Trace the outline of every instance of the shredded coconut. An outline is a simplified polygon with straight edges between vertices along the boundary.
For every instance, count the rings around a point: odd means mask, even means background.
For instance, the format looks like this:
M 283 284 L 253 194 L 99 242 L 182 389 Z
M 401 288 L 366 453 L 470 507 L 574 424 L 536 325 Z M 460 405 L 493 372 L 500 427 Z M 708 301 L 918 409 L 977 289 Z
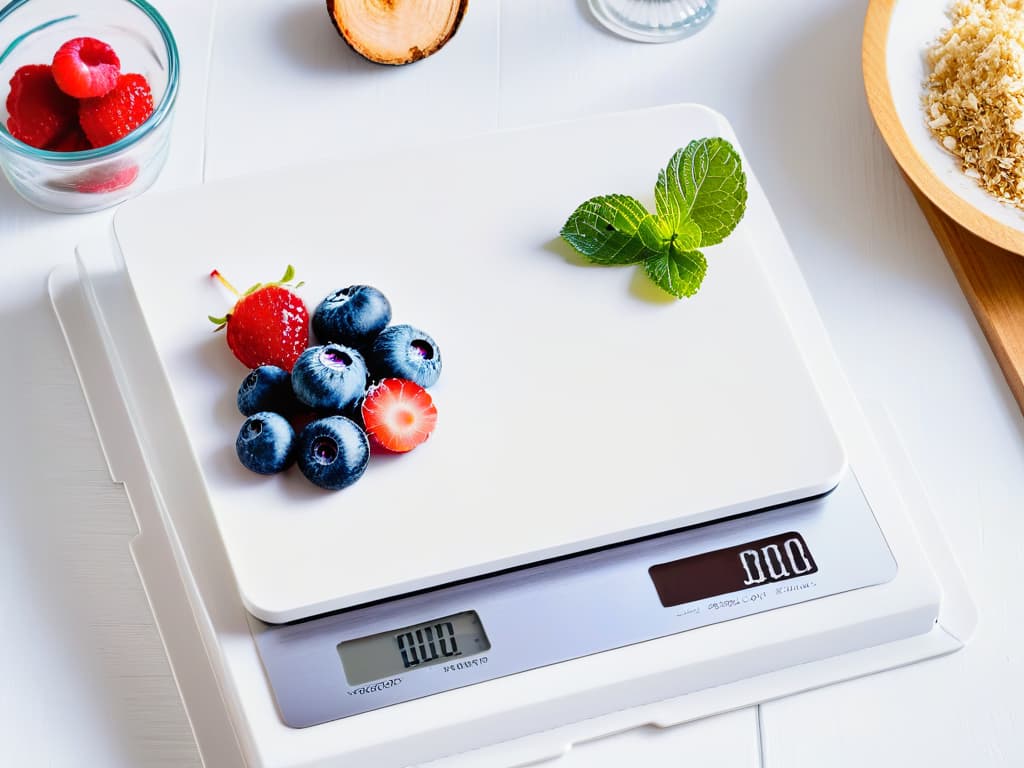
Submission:
M 959 158 L 964 173 L 994 195 L 1020 208 L 1024 208 L 1024 7 L 1024 0 L 955 0 L 948 11 L 951 27 L 943 32 L 927 53 L 930 74 L 925 84 L 925 119 L 934 136 L 950 152 Z

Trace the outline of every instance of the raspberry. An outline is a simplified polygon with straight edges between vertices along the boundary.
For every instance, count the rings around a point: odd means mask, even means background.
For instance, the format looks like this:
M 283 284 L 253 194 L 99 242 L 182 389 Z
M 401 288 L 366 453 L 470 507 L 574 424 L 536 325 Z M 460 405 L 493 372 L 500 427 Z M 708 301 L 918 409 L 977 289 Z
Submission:
M 70 40 L 62 45 L 53 58 L 52 68 L 53 76 L 58 86 L 64 93 L 79 99 L 99 97 L 106 95 L 117 85 L 120 72 L 120 61 L 113 49 L 107 44 L 94 38 L 82 37 Z
M 132 164 L 115 170 L 99 168 L 88 172 L 73 182 L 73 188 L 79 192 L 92 194 L 112 192 L 122 189 L 133 183 L 139 175 L 138 165 Z
M 79 103 L 79 120 L 86 135 L 94 147 L 102 147 L 116 142 L 143 124 L 153 112 L 153 99 L 151 90 L 144 76 L 137 74 L 120 75 L 115 88 L 103 97 L 84 99 Z
M 19 68 L 10 81 L 11 89 L 7 97 L 6 106 L 9 117 L 7 127 L 13 137 L 35 148 L 47 149 L 76 126 L 77 102 L 59 89 L 52 75 L 51 67 L 47 65 L 30 65 Z
M 51 151 L 60 152 L 74 152 L 87 150 L 92 148 L 91 144 L 80 127 L 76 122 L 74 126 L 53 143 L 49 148 Z

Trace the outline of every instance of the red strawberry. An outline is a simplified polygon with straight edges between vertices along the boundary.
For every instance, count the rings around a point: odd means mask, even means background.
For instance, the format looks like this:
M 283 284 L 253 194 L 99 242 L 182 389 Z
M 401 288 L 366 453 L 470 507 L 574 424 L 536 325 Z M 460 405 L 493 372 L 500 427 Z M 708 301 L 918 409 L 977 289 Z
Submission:
M 104 96 L 117 85 L 120 72 L 120 60 L 112 48 L 107 44 L 94 38 L 81 37 L 67 41 L 57 51 L 53 59 L 52 72 L 56 83 L 63 92 L 78 99 L 91 98 Z
M 367 392 L 361 410 L 367 434 L 385 449 L 396 452 L 407 452 L 426 441 L 434 429 L 437 421 L 437 411 L 430 395 L 425 389 L 410 381 L 390 378 L 381 381 Z
M 143 124 L 153 112 L 153 97 L 147 81 L 142 75 L 136 74 L 120 75 L 115 88 L 102 97 L 83 99 L 79 104 L 79 120 L 86 135 L 94 147 L 102 147 L 116 142 Z
M 48 148 L 52 151 L 61 152 L 72 152 L 88 150 L 92 148 L 91 144 L 77 123 L 57 140 Z
M 10 81 L 11 89 L 6 100 L 8 116 L 7 128 L 13 137 L 35 148 L 46 149 L 76 125 L 77 111 L 77 102 L 59 90 L 48 65 L 30 65 L 19 68 Z
M 265 364 L 277 366 L 290 372 L 296 360 L 307 347 L 309 339 L 309 318 L 307 309 L 302 300 L 288 288 L 299 287 L 302 283 L 291 287 L 290 282 L 294 276 L 294 269 L 290 264 L 281 280 L 271 284 L 255 284 L 242 295 L 215 270 L 210 273 L 239 298 L 231 311 L 224 318 L 210 317 L 211 321 L 218 325 L 217 331 L 227 326 L 227 343 L 238 359 L 249 369 Z

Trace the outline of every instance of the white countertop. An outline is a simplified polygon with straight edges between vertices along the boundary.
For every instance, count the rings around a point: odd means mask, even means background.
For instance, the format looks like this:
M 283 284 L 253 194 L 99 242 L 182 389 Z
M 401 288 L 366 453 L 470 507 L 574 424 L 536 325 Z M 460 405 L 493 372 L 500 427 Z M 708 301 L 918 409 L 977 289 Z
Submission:
M 839 0 L 722 3 L 712 23 L 694 38 L 659 47 L 614 39 L 588 17 L 583 0 L 474 0 L 460 32 L 439 55 L 404 69 L 378 68 L 355 57 L 335 35 L 320 0 L 178 0 L 162 8 L 178 38 L 184 69 L 171 158 L 158 187 L 166 189 L 273 167 L 432 139 L 674 102 L 697 101 L 718 109 L 731 120 L 792 244 L 854 389 L 865 401 L 881 401 L 890 412 L 970 584 L 979 612 L 979 629 L 967 650 L 949 657 L 668 730 L 641 730 L 580 747 L 561 762 L 562 768 L 617 766 L 628 759 L 647 768 L 678 766 L 682 754 L 701 766 L 1015 766 L 1024 764 L 1024 744 L 1017 737 L 1024 711 L 1018 692 L 1024 683 L 1024 615 L 1013 581 L 1024 568 L 1024 422 L 951 272 L 870 119 L 860 74 L 860 40 L 864 3 Z M 0 183 L 0 254 L 4 256 L 5 288 L 0 295 L 0 391 L 8 405 L 0 451 L 0 609 L 9 622 L 0 639 L 0 763 L 27 767 L 197 767 L 198 757 L 126 544 L 135 528 L 124 492 L 112 483 L 44 288 L 51 267 L 71 261 L 76 242 L 108 225 L 110 213 L 64 218 L 32 209 Z

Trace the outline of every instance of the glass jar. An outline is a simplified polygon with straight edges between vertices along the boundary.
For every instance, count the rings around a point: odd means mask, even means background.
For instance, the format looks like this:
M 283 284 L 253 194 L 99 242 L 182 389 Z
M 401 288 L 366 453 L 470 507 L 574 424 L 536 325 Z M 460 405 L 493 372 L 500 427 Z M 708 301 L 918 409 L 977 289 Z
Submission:
M 592 12 L 603 25 L 620 36 L 643 42 L 668 42 L 693 34 L 709 21 L 715 10 L 718 0 L 588 0 Z
M 31 204 L 55 212 L 89 212 L 113 206 L 146 190 L 158 177 L 168 154 L 172 116 L 179 83 L 179 60 L 175 40 L 163 17 L 146 0 L 91 0 L 87 3 L 68 4 L 65 0 L 13 0 L 0 11 L 0 167 L 16 191 Z M 55 152 L 31 147 L 14 138 L 7 129 L 6 97 L 12 76 L 19 67 L 31 64 L 49 64 L 58 48 L 65 42 L 76 37 L 93 37 L 109 44 L 119 56 L 122 73 L 139 73 L 146 77 L 153 93 L 154 111 L 147 121 L 123 138 L 107 146 L 74 152 Z

